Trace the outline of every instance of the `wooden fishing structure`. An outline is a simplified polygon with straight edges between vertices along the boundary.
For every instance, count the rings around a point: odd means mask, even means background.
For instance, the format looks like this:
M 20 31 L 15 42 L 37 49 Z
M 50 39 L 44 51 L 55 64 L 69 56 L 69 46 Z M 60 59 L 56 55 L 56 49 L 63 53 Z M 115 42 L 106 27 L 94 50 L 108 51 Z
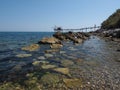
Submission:
M 70 31 L 74 32 L 72 31 L 85 32 L 94 31 L 101 28 L 101 26 L 97 26 L 95 25 L 92 27 L 88 27 L 76 29 L 64 29 L 61 27 L 56 27 L 55 25 L 54 31 L 57 32 L 66 32 Z

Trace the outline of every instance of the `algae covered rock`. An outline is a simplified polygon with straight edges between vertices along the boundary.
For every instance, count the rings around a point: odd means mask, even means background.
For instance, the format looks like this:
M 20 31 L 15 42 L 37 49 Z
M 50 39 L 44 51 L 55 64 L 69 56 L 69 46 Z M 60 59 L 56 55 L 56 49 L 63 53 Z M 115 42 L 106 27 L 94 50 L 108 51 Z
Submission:
M 82 80 L 78 79 L 63 79 L 63 81 L 68 88 L 72 88 L 73 89 L 82 87 Z
M 40 80 L 43 85 L 54 86 L 60 81 L 60 79 L 58 75 L 56 74 L 48 73 L 44 75 L 40 78 L 42 79 Z
M 52 70 L 66 75 L 69 75 L 69 69 L 67 68 L 56 68 Z
M 74 64 L 75 63 L 70 60 L 61 60 L 61 65 L 64 66 L 69 66 Z
M 56 65 L 52 65 L 48 64 L 48 65 L 43 64 L 41 67 L 43 69 L 51 69 L 56 67 Z
M 30 51 L 36 51 L 41 47 L 37 44 L 32 44 L 32 45 L 20 48 L 23 50 Z

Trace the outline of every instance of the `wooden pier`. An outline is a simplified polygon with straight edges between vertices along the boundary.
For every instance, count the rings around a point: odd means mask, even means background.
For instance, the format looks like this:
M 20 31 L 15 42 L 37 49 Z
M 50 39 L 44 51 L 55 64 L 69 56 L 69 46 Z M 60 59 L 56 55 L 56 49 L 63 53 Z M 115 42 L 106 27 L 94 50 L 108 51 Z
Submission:
M 76 29 L 64 29 L 60 27 L 55 27 L 54 30 L 56 32 L 63 32 L 74 31 L 83 32 L 96 31 L 96 29 L 100 29 L 102 27 L 100 26 L 96 26 L 96 25 L 93 27 L 88 27 Z

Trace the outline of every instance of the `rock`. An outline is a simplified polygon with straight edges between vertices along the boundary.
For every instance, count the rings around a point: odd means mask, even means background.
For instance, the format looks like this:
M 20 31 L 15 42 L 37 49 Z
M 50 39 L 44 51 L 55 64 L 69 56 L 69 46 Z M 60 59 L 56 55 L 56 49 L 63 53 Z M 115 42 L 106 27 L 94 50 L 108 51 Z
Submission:
M 69 69 L 67 68 L 56 68 L 52 70 L 66 75 L 69 75 Z
M 54 37 L 59 39 L 60 40 L 64 41 L 65 39 L 66 41 L 66 38 L 64 34 L 65 33 L 55 32 L 57 33 L 53 34 Z
M 73 47 L 69 47 L 68 49 L 72 51 L 75 51 L 78 50 Z
M 63 51 L 60 51 L 60 54 L 65 54 L 67 52 Z
M 19 71 L 23 68 L 22 67 L 21 65 L 17 65 L 13 67 L 12 70 L 15 71 Z
M 49 58 L 54 56 L 51 54 L 45 54 L 45 57 Z
M 23 50 L 30 51 L 35 51 L 39 49 L 41 47 L 37 44 L 32 44 L 32 45 L 20 48 Z
M 63 47 L 63 45 L 61 44 L 52 44 L 51 43 L 50 48 L 55 49 Z
M 34 61 L 32 64 L 35 66 L 39 66 L 40 65 L 40 61 Z
M 21 58 L 28 57 L 32 56 L 32 54 L 31 54 L 19 54 L 15 56 Z
M 54 37 L 49 37 L 51 38 L 46 37 L 44 38 L 40 41 L 37 43 L 42 44 L 60 44 L 61 42 L 61 41 Z
M 82 84 L 82 80 L 78 79 L 63 79 L 63 81 L 67 87 L 72 89 L 79 88 L 83 86 Z
M 49 74 L 46 74 L 42 76 L 40 81 L 41 81 L 42 84 L 46 86 L 46 85 L 51 86 L 55 86 L 60 80 L 59 76 L 55 74 L 47 73 Z
M 40 67 L 43 69 L 48 69 L 55 68 L 57 66 L 55 65 L 46 65 L 44 64 Z
M 50 62 L 46 61 L 40 61 L 41 64 L 48 64 Z
M 61 60 L 61 65 L 66 67 L 67 66 L 73 65 L 75 63 L 70 60 Z
M 46 50 L 45 53 L 49 53 L 58 52 L 60 50 L 56 49 L 52 49 L 50 50 Z
M 45 57 L 44 56 L 40 56 L 39 58 L 38 56 L 38 59 L 45 60 Z

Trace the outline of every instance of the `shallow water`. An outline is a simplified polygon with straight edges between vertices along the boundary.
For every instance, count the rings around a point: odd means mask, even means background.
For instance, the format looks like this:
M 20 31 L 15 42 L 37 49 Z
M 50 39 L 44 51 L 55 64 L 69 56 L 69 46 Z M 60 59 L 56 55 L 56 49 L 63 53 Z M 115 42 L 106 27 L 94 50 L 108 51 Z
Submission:
M 16 82 L 16 80 L 23 80 L 21 81 L 27 80 L 26 78 L 26 74 L 31 73 L 37 73 L 39 72 L 38 76 L 38 80 L 37 84 L 40 81 L 41 88 L 44 89 L 58 89 L 58 88 L 62 90 L 70 89 L 74 89 L 77 87 L 74 85 L 70 87 L 69 85 L 64 86 L 65 82 L 61 82 L 65 80 L 61 80 L 58 84 L 57 82 L 54 86 L 50 86 L 43 83 L 52 84 L 47 82 L 47 80 L 44 82 L 43 78 L 41 81 L 42 76 L 46 75 L 46 73 L 49 73 L 54 74 L 58 76 L 62 79 L 66 78 L 71 79 L 69 78 L 75 79 L 73 78 L 82 79 L 82 84 L 79 88 L 78 86 L 77 89 L 88 90 L 94 90 L 98 89 L 103 90 L 119 90 L 120 86 L 120 62 L 118 62 L 120 58 L 120 52 L 115 51 L 120 47 L 119 43 L 113 42 L 111 41 L 107 42 L 103 39 L 95 36 L 91 36 L 90 39 L 89 39 L 78 45 L 75 45 L 71 42 L 64 42 L 64 47 L 59 50 L 61 51 L 50 53 L 51 57 L 46 57 L 46 53 L 43 51 L 50 49 L 48 45 L 41 45 L 39 50 L 34 52 L 22 51 L 20 48 L 23 46 L 28 45 L 32 43 L 36 43 L 41 38 L 44 36 L 50 36 L 53 34 L 44 34 L 42 37 L 38 35 L 42 35 L 39 33 L 31 33 L 27 34 L 26 32 L 26 39 L 22 38 L 19 38 L 23 36 L 21 35 L 23 34 L 17 35 L 17 40 L 16 39 L 14 35 L 14 33 L 11 38 L 7 38 L 9 39 L 8 41 L 2 40 L 0 42 L 0 47 L 2 47 L 0 51 L 0 79 L 1 82 L 6 81 L 12 82 Z M 50 68 L 50 69 L 45 70 L 35 66 L 35 68 L 32 63 L 35 61 L 48 62 L 49 62 L 50 65 L 54 65 L 58 68 L 66 68 L 70 70 L 69 74 L 70 75 L 61 73 L 55 72 Z M 32 56 L 31 57 L 23 58 L 19 58 L 15 56 L 18 54 L 22 54 L 26 53 L 28 54 L 32 54 Z M 41 56 L 45 56 L 45 60 L 39 59 L 37 58 Z M 4 34 L 0 34 L 1 36 L 0 37 L 5 37 Z M 4 43 L 8 43 L 7 46 L 3 45 Z M 16 43 L 15 41 L 18 41 L 14 46 L 14 42 Z M 29 38 L 32 37 L 32 39 Z

